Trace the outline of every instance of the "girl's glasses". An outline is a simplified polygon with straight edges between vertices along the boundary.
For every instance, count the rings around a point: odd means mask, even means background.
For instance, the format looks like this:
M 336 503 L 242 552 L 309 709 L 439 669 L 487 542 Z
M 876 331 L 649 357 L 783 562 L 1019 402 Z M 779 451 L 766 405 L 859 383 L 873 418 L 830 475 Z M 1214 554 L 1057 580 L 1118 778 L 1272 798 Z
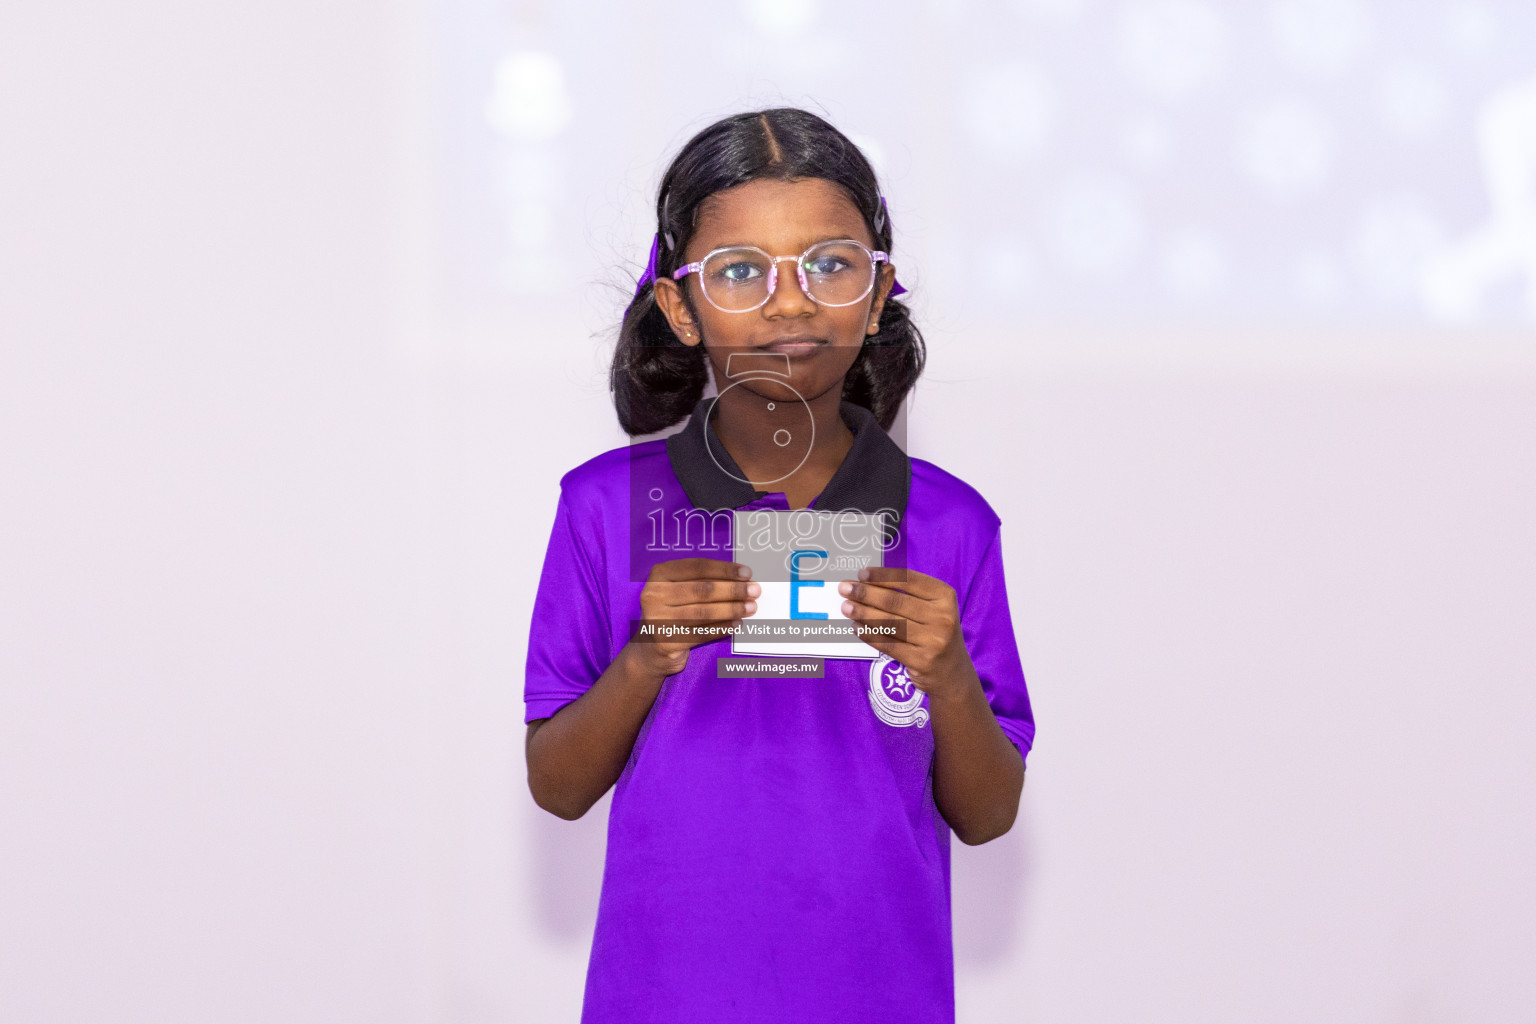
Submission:
M 818 243 L 799 256 L 772 256 L 757 247 L 741 246 L 716 249 L 697 262 L 680 267 L 671 276 L 678 281 L 697 271 L 705 298 L 723 312 L 750 312 L 764 305 L 777 287 L 777 263 L 794 260 L 801 290 L 819 305 L 835 307 L 855 304 L 872 291 L 878 262 L 889 262 L 888 253 L 870 250 L 855 240 L 837 240 Z

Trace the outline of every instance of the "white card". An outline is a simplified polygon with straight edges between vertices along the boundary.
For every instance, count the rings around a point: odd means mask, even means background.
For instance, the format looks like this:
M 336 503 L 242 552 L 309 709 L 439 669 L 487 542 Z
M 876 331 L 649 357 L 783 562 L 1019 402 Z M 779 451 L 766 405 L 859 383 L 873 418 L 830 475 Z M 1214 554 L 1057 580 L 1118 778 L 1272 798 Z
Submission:
M 856 578 L 860 567 L 883 565 L 882 522 L 877 514 L 759 509 L 733 513 L 733 559 L 752 568 L 754 581 L 762 587 L 755 614 L 744 619 L 742 628 L 732 639 L 732 654 L 769 655 L 864 659 L 877 659 L 880 653 L 859 638 L 828 639 L 829 630 L 847 633 L 850 620 L 842 614 L 838 582 Z

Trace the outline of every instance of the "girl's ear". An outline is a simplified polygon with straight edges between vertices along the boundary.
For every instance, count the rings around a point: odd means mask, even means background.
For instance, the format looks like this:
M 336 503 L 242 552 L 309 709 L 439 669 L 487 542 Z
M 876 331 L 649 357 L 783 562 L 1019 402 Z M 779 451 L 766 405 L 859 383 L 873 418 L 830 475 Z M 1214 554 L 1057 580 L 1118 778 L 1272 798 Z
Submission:
M 653 283 L 653 291 L 656 303 L 668 321 L 674 333 L 684 345 L 695 346 L 702 343 L 702 335 L 691 314 L 678 283 L 672 280 L 658 279 Z
M 879 273 L 876 281 L 869 319 L 866 328 L 866 336 L 873 336 L 879 332 L 879 322 L 885 302 L 894 283 L 896 275 L 895 268 L 888 262 L 882 262 L 879 266 Z

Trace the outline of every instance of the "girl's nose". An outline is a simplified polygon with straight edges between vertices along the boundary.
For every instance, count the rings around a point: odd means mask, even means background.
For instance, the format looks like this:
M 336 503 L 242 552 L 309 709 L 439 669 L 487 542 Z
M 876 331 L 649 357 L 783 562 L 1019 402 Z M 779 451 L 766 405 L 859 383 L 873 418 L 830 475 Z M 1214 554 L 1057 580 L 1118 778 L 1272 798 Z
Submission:
M 816 312 L 816 304 L 800 286 L 798 271 L 798 258 L 786 258 L 776 262 L 776 278 L 775 286 L 763 308 L 763 316 L 801 316 Z M 790 263 L 788 267 L 781 266 L 784 261 Z

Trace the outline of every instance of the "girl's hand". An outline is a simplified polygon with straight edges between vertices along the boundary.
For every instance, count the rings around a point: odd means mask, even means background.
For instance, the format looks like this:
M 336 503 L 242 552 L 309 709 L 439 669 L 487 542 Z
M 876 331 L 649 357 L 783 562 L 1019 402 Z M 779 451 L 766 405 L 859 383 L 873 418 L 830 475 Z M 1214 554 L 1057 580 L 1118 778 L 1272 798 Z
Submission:
M 760 586 L 749 581 L 750 567 L 718 559 L 690 558 L 660 562 L 653 566 L 640 598 L 643 621 L 657 624 L 681 624 L 691 627 L 689 636 L 632 643 L 648 669 L 666 675 L 673 675 L 685 668 L 692 647 L 720 639 L 758 609 L 754 599 L 762 594 Z
M 941 580 L 910 569 L 871 567 L 859 571 L 859 581 L 842 581 L 838 590 L 846 599 L 842 606 L 843 614 L 856 621 L 899 620 L 905 623 L 905 637 L 903 641 L 887 637 L 865 636 L 865 642 L 904 665 L 912 682 L 932 699 L 946 699 L 979 684 L 963 640 L 955 591 Z

